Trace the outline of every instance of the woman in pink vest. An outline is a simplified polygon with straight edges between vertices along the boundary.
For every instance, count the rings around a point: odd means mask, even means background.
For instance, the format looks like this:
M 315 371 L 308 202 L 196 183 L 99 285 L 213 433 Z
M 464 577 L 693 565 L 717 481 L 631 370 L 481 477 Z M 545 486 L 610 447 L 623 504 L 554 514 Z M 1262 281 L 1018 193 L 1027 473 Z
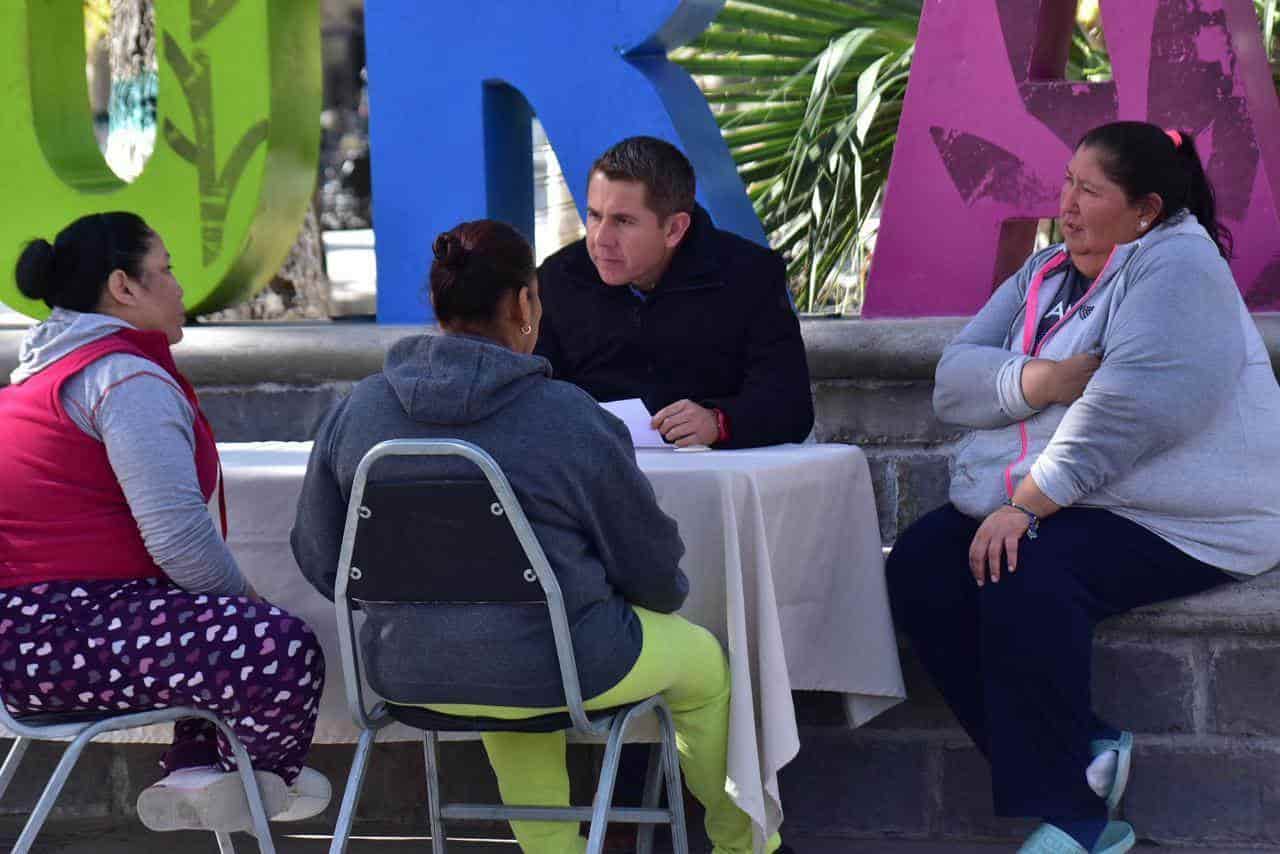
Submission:
M 256 768 L 268 813 L 276 820 L 306 818 L 323 810 L 330 796 L 327 779 L 302 765 L 312 739 L 324 677 L 324 656 L 308 625 L 257 597 L 226 546 L 216 445 L 193 389 L 176 368 L 169 348 L 183 337 L 183 295 L 162 239 L 133 213 L 118 212 L 83 216 L 61 231 L 54 242 L 35 239 L 22 252 L 14 272 L 21 292 L 54 310 L 24 337 L 18 366 L 0 395 L 0 609 L 0 695 L 13 716 L 81 711 L 131 711 L 178 706 L 202 707 L 224 717 L 244 744 Z M 168 776 L 140 793 L 137 811 L 152 830 L 205 829 L 233 831 L 250 828 L 248 806 L 228 746 L 209 722 L 193 719 L 176 723 L 173 744 L 161 763 Z

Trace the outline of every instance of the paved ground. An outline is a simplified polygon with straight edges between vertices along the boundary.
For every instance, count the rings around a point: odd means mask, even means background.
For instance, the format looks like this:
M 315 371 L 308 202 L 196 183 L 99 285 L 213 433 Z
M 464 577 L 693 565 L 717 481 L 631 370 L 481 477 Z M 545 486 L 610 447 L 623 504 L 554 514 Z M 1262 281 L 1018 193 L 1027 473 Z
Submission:
M 152 834 L 143 830 L 106 832 L 87 829 L 61 834 L 55 828 L 40 838 L 35 853 L 56 852 L 64 854 L 216 854 L 216 846 L 211 835 L 199 833 Z M 797 838 L 788 840 L 798 854 L 1000 854 L 1016 850 L 1012 844 L 981 844 L 876 840 L 842 840 Z M 399 854 L 403 852 L 430 852 L 430 840 L 424 836 L 405 836 L 406 829 L 400 828 L 384 831 L 364 832 L 353 839 L 348 848 L 349 854 Z M 276 849 L 279 854 L 321 854 L 328 851 L 329 837 L 321 835 L 276 836 Z M 450 838 L 449 851 L 453 854 L 519 854 L 518 848 L 510 840 L 471 840 Z M 1162 849 L 1193 854 L 1246 854 L 1247 849 L 1214 849 Z M 250 836 L 236 835 L 236 851 L 250 854 L 258 850 Z M 16 837 L 11 833 L 0 832 L 0 847 L 8 849 Z M 1154 854 L 1161 849 L 1155 846 L 1142 845 L 1134 851 Z

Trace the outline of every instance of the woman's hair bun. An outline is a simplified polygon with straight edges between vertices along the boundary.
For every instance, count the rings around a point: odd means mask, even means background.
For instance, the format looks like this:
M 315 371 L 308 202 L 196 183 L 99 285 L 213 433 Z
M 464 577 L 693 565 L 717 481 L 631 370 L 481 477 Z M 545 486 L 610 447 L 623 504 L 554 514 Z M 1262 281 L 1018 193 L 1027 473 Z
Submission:
M 433 254 L 438 263 L 446 268 L 457 269 L 462 267 L 465 263 L 469 254 L 467 250 L 457 236 L 450 232 L 443 232 L 433 242 Z
M 19 291 L 26 297 L 33 300 L 44 300 L 51 294 L 55 282 L 54 265 L 55 257 L 53 245 L 43 238 L 38 238 L 29 242 L 24 248 L 16 264 L 15 277 Z

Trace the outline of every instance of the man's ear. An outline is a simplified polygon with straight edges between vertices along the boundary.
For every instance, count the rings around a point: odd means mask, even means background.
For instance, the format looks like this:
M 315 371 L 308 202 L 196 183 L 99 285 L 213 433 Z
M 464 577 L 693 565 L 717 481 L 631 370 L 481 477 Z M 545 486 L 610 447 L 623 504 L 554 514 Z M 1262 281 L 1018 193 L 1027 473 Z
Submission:
M 679 245 L 691 226 L 691 214 L 681 211 L 670 215 L 664 224 L 664 244 L 668 249 L 672 249 Z
M 130 280 L 123 270 L 115 269 L 109 275 L 104 296 L 108 297 L 116 303 L 125 306 L 131 306 L 137 303 L 137 297 L 134 291 L 138 284 Z

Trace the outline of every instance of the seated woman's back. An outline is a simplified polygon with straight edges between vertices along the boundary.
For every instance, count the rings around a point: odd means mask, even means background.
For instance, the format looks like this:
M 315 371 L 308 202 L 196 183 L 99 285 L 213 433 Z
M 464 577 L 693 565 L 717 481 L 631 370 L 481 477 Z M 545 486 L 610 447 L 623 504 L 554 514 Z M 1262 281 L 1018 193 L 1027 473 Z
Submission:
M 674 522 L 658 508 L 651 486 L 637 467 L 628 431 L 578 387 L 551 379 L 548 362 L 530 354 L 539 314 L 531 251 L 509 227 L 483 222 L 459 226 L 455 243 L 438 244 L 432 276 L 436 308 L 446 333 L 409 337 L 392 346 L 382 372 L 364 380 L 330 414 L 318 433 L 300 503 L 292 542 L 300 567 L 316 587 L 331 597 L 347 498 L 359 461 L 376 443 L 393 438 L 456 438 L 476 444 L 495 458 L 515 490 L 563 590 L 585 697 L 597 694 L 619 681 L 634 664 L 641 646 L 641 629 L 628 603 L 667 613 L 680 607 L 688 590 L 678 563 L 684 550 Z M 523 606 L 453 605 L 368 610 L 367 637 L 377 636 L 378 643 L 366 645 L 371 682 L 415 702 L 450 702 L 547 707 L 564 703 L 546 609 Z M 474 474 L 474 467 L 463 460 L 418 460 L 380 464 L 379 475 L 395 476 L 397 465 L 443 475 Z M 479 288 L 478 278 L 493 285 L 468 318 L 449 301 L 450 288 Z

